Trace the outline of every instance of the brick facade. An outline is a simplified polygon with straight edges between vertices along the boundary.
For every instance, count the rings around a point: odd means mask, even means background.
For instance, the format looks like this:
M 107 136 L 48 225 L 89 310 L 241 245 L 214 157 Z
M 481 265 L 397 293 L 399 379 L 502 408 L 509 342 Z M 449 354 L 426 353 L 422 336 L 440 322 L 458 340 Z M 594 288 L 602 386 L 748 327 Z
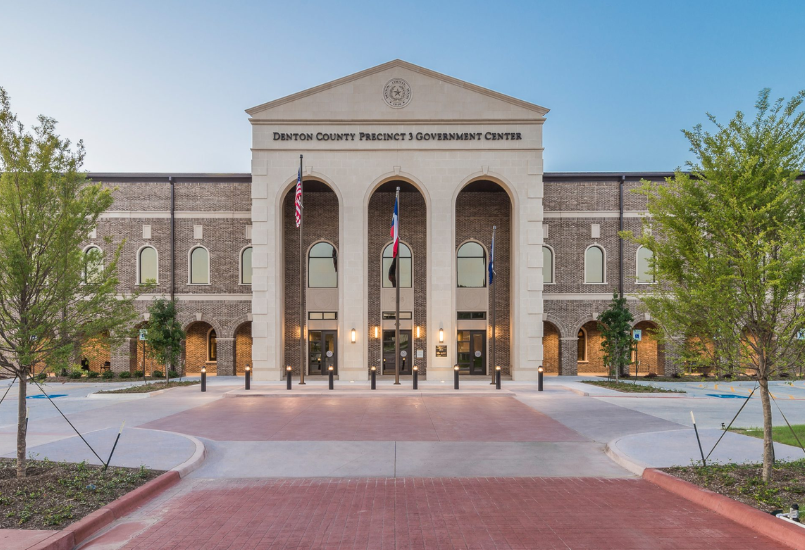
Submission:
M 240 375 L 252 360 L 251 285 L 240 284 L 240 251 L 250 244 L 251 208 L 250 175 L 188 175 L 175 178 L 175 269 L 174 284 L 180 320 L 188 332 L 182 363 L 188 373 L 196 373 L 205 364 L 208 374 Z M 622 275 L 626 295 L 651 289 L 635 282 L 636 246 L 624 241 L 621 263 L 619 236 L 619 178 L 614 175 L 546 174 L 544 180 L 544 242 L 554 250 L 555 282 L 544 286 L 543 364 L 548 374 L 604 373 L 600 352 L 600 336 L 593 320 L 607 307 Z M 170 235 L 170 185 L 167 176 L 93 174 L 94 178 L 113 188 L 115 203 L 99 223 L 96 236 L 86 241 L 111 254 L 120 245 L 119 272 L 123 291 L 137 288 L 137 252 L 144 246 L 154 246 L 159 256 L 159 280 L 155 289 L 135 303 L 143 315 L 152 296 L 169 296 L 171 288 Z M 471 186 L 456 197 L 455 248 L 467 240 L 479 240 L 488 250 L 492 225 L 496 225 L 497 361 L 508 375 L 511 368 L 511 309 L 511 241 L 519 236 L 511 228 L 512 205 L 506 192 L 477 191 Z M 382 336 L 374 339 L 374 327 L 381 327 L 381 253 L 388 241 L 388 227 L 396 183 L 384 184 L 368 200 L 367 264 L 369 364 L 381 364 Z M 428 350 L 427 306 L 428 245 L 426 200 L 412 185 L 405 184 L 401 193 L 401 239 L 413 248 L 414 326 L 420 328 L 420 339 L 415 339 L 413 349 Z M 284 363 L 292 365 L 297 376 L 299 367 L 299 244 L 291 189 L 283 198 Z M 323 239 L 339 248 L 339 203 L 336 194 L 321 182 L 306 181 L 305 208 L 305 249 Z M 629 303 L 644 337 L 638 352 L 642 372 L 672 373 L 674 353 L 667 353 L 649 329 L 655 326 L 632 299 Z M 115 372 L 142 369 L 142 347 L 135 336 L 108 349 L 86 351 L 91 370 L 100 370 L 107 361 Z M 624 229 L 639 232 L 646 200 L 632 191 L 639 187 L 638 176 L 629 176 L 623 185 Z M 188 285 L 189 251 L 200 244 L 210 252 L 210 284 Z M 584 253 L 594 243 L 606 251 L 606 283 L 584 283 Z M 588 361 L 577 362 L 577 334 L 582 326 L 588 331 Z M 217 362 L 207 361 L 207 334 L 214 328 L 218 343 Z M 163 370 L 146 353 L 146 371 Z M 427 373 L 427 353 L 415 362 L 423 374 Z M 595 224 L 600 236 L 592 237 Z M 347 264 L 339 258 L 339 269 Z M 446 343 L 454 347 L 447 334 Z

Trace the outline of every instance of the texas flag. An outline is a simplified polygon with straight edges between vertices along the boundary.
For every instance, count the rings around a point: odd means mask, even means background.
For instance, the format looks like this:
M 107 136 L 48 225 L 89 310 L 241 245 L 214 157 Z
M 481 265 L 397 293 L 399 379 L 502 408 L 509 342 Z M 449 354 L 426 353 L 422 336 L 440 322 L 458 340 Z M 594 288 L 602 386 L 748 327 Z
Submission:
M 391 224 L 390 235 L 393 241 L 393 259 L 389 270 L 388 277 L 392 284 L 392 286 L 396 288 L 396 267 L 399 245 L 399 228 L 398 205 L 398 196 L 395 200 L 393 215 Z

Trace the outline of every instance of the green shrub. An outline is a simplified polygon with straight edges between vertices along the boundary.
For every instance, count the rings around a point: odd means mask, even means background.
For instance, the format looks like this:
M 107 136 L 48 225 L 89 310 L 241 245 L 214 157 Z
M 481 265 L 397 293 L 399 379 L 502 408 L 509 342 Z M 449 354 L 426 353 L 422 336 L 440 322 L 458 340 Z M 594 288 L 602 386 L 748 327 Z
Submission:
M 126 379 L 131 378 L 132 375 L 131 372 L 126 371 L 119 373 L 119 377 L 122 379 Z
M 159 370 L 153 370 L 151 376 L 153 378 L 163 378 L 164 376 L 163 372 Z
M 168 376 L 171 378 L 178 378 L 179 376 L 179 375 L 178 371 L 174 370 L 169 370 L 168 372 Z
M 113 379 L 115 376 L 115 372 L 111 370 L 106 370 L 108 371 L 104 371 L 102 375 L 102 378 L 107 379 Z
M 35 380 L 40 381 L 40 382 L 45 380 L 47 378 L 47 374 L 45 372 L 41 372 L 35 376 Z
M 136 378 L 140 378 L 144 377 L 144 371 L 140 370 L 135 370 L 133 374 L 134 377 Z
M 89 371 L 87 374 L 88 378 L 96 378 L 100 376 L 100 373 L 95 371 Z
M 82 377 L 82 373 L 80 370 L 76 370 L 69 373 L 69 378 L 72 379 L 79 379 Z

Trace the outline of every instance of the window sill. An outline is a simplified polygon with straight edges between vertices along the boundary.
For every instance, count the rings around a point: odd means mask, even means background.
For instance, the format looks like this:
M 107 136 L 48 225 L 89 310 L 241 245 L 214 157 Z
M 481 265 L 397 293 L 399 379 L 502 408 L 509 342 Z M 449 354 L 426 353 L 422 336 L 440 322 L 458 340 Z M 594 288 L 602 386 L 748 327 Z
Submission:
M 189 283 L 188 281 L 187 285 L 190 286 L 211 286 L 211 283 Z
M 252 283 L 239 283 L 238 286 L 252 286 Z
M 597 282 L 599 283 L 591 282 L 585 282 L 582 284 L 589 285 L 605 285 L 609 284 L 605 281 L 606 282 Z

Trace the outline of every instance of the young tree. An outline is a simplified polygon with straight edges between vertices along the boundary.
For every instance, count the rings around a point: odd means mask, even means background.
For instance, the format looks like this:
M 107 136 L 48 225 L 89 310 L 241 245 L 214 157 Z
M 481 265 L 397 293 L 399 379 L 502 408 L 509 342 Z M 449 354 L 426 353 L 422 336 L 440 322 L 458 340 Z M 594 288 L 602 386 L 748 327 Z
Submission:
M 147 327 L 147 339 L 157 361 L 165 366 L 167 381 L 170 382 L 170 377 L 168 373 L 172 370 L 178 361 L 181 354 L 181 344 L 185 337 L 185 333 L 176 317 L 176 311 L 175 302 L 161 298 L 153 301 L 148 310 L 150 315 Z
M 84 253 L 81 247 L 100 216 L 112 203 L 112 193 L 98 184 L 90 184 L 80 170 L 85 155 L 82 141 L 74 147 L 55 133 L 55 120 L 40 115 L 32 133 L 27 131 L 11 111 L 8 94 L 0 87 L 0 259 L 0 369 L 17 377 L 19 384 L 17 447 L 17 475 L 24 478 L 26 470 L 26 391 L 28 378 L 34 366 L 43 365 L 57 369 L 75 362 L 75 352 L 84 342 L 98 336 L 120 334 L 127 329 L 135 315 L 131 297 L 121 299 L 118 295 L 117 264 L 120 248 L 106 256 L 96 247 Z
M 626 304 L 626 298 L 615 292 L 610 307 L 598 316 L 598 324 L 602 337 L 601 349 L 604 353 L 604 362 L 608 367 L 610 375 L 618 379 L 621 373 L 627 369 L 630 361 L 633 342 L 632 337 L 632 323 L 634 319 Z
M 668 332 L 695 340 L 699 349 L 753 377 L 759 383 L 764 422 L 763 480 L 770 481 L 773 466 L 772 419 L 768 380 L 776 374 L 792 369 L 802 357 L 803 346 L 795 336 L 805 325 L 805 187 L 801 172 L 805 166 L 805 113 L 800 108 L 805 98 L 805 90 L 790 100 L 770 102 L 768 89 L 762 91 L 756 104 L 757 115 L 750 121 L 739 111 L 727 125 L 720 124 L 713 115 L 707 115 L 716 128 L 712 134 L 697 126 L 691 131 L 683 131 L 697 160 L 688 164 L 689 174 L 678 171 L 662 185 L 645 182 L 639 192 L 647 196 L 649 217 L 645 218 L 642 236 L 625 235 L 653 251 L 658 286 L 642 298 L 651 313 Z

